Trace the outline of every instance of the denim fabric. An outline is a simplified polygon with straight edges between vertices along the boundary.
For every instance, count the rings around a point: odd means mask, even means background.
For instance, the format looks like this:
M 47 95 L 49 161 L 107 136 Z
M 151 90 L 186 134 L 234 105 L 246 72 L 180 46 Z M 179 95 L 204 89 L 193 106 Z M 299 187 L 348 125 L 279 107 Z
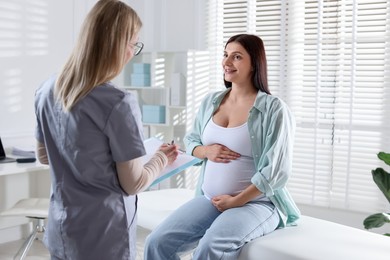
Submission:
M 241 207 L 229 209 L 222 213 L 217 210 L 208 199 L 203 196 L 198 196 L 187 203 L 174 212 L 154 230 L 146 239 L 144 257 L 145 260 L 163 260 L 180 259 L 180 254 L 196 248 L 193 254 L 193 260 L 204 260 L 208 259 L 212 260 L 223 259 L 237 259 L 241 248 L 246 243 L 256 238 L 267 234 L 275 230 L 278 226 L 280 219 L 278 212 L 272 203 L 259 201 L 255 202 L 250 202 Z

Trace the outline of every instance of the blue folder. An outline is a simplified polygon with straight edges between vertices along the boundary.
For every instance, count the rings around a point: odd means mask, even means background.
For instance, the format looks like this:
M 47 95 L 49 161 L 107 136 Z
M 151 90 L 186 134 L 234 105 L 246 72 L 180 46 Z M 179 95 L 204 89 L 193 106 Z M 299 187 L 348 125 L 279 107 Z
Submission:
M 183 152 L 180 152 L 176 160 L 171 164 L 166 166 L 166 168 L 162 171 L 160 175 L 150 186 L 156 185 L 162 181 L 173 176 L 194 165 L 202 161 L 200 159 L 190 155 Z M 144 145 L 146 150 L 146 154 L 144 157 L 144 163 L 146 163 L 153 155 L 164 142 L 154 137 L 148 139 L 144 140 Z

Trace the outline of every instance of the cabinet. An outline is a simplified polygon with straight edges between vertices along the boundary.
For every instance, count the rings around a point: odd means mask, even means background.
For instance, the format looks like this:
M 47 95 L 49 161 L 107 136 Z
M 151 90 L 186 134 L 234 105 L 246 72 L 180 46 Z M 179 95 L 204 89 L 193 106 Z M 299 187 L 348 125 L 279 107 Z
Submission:
M 174 140 L 182 147 L 184 147 L 182 140 L 185 134 L 186 126 L 186 104 L 187 52 L 144 52 L 135 57 L 127 64 L 116 82 L 118 86 L 136 95 L 139 103 L 142 114 L 144 129 L 144 134 L 146 138 L 153 136 L 160 138 L 167 141 Z M 148 84 L 149 79 L 144 82 L 147 86 L 135 86 L 134 76 L 143 80 L 145 74 L 147 78 L 150 74 L 150 85 Z M 139 68 L 145 63 L 150 65 L 150 72 L 147 66 L 146 70 L 140 74 Z
M 156 137 L 168 141 L 173 140 L 185 150 L 183 139 L 187 131 L 191 128 L 201 101 L 205 95 L 209 92 L 210 88 L 209 74 L 211 69 L 209 60 L 210 58 L 210 53 L 206 51 L 189 50 L 182 52 L 143 52 L 138 56 L 134 57 L 125 67 L 122 72 L 114 81 L 117 86 L 132 92 L 138 96 L 138 100 L 142 112 L 142 105 L 150 105 L 165 106 L 165 119 L 164 123 L 144 123 L 144 129 L 145 137 Z M 172 178 L 160 184 L 156 188 L 166 188 L 173 187 L 190 188 L 194 189 L 196 185 L 199 167 L 191 167 L 191 169 L 187 169 L 185 174 L 179 174 Z M 139 87 L 131 85 L 131 76 L 133 72 L 133 63 L 150 63 L 150 86 L 145 86 Z M 173 101 L 173 94 L 180 94 L 180 100 Z M 179 93 L 176 86 L 180 85 Z

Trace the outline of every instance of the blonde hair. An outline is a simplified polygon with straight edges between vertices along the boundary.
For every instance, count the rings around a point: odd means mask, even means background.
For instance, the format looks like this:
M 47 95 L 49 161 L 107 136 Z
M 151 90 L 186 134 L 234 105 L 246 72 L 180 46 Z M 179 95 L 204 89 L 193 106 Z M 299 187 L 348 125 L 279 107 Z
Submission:
M 127 46 L 133 36 L 137 34 L 142 26 L 142 22 L 136 12 L 128 5 L 118 0 L 99 0 L 88 14 L 83 24 L 77 43 L 59 75 L 56 82 L 55 93 L 56 98 L 62 103 L 64 110 L 69 111 L 77 102 L 88 94 L 93 88 L 114 78 L 121 72 L 127 61 L 126 56 Z

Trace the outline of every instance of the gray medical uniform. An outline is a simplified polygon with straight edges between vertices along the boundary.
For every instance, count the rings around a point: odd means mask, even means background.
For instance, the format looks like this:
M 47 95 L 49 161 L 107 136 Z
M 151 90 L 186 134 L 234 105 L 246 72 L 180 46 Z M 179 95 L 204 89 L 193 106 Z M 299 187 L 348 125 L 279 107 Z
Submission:
M 136 251 L 136 197 L 127 195 L 121 188 L 118 179 L 115 163 L 130 160 L 144 155 L 145 151 L 140 131 L 141 117 L 137 101 L 132 95 L 116 88 L 110 83 L 103 84 L 95 88 L 84 98 L 77 103 L 68 114 L 63 112 L 60 104 L 53 99 L 53 91 L 56 79 L 52 77 L 44 83 L 36 92 L 35 105 L 37 120 L 36 139 L 46 145 L 51 172 L 52 190 L 48 222 L 45 238 L 45 242 L 53 259 L 92 260 L 103 260 L 135 259 Z

